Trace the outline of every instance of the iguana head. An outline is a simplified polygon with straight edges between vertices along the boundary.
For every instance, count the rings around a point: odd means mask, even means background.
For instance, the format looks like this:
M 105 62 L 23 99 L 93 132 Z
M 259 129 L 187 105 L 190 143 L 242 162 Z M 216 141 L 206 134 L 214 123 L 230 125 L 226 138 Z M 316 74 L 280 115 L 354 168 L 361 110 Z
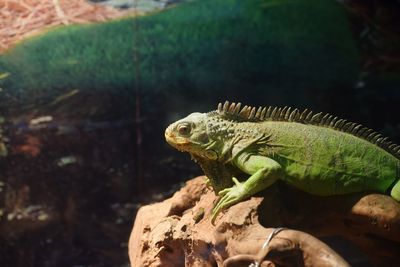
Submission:
M 193 155 L 212 160 L 218 160 L 222 147 L 222 141 L 212 140 L 207 127 L 209 120 L 208 113 L 193 113 L 188 116 L 172 124 L 166 129 L 165 134 L 166 141 L 172 146 L 181 151 L 188 152 Z

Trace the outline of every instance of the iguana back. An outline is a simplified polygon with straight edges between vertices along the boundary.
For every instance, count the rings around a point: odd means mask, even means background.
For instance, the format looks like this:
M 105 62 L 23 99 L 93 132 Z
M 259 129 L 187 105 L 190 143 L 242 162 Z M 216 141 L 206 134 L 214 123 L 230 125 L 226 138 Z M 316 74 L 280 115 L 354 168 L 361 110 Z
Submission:
M 253 122 L 271 137 L 267 144 L 268 148 L 260 147 L 258 153 L 276 160 L 284 169 L 285 176 L 281 179 L 307 192 L 318 195 L 332 195 L 371 190 L 384 193 L 391 187 L 400 176 L 400 160 L 394 155 L 373 143 L 350 133 L 327 127 L 295 122 L 275 121 L 266 121 L 262 122 Z M 244 122 L 240 127 L 248 128 L 252 126 Z

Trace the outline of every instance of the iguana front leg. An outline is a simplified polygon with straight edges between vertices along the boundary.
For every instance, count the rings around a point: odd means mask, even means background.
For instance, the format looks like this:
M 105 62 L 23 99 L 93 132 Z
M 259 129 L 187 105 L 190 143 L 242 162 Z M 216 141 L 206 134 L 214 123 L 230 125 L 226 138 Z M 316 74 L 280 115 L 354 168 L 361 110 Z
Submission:
M 242 153 L 233 160 L 233 164 L 246 173 L 251 175 L 245 182 L 241 183 L 234 176 L 232 179 L 235 184 L 234 186 L 225 189 L 219 192 L 219 195 L 223 197 L 217 203 L 212 212 L 212 224 L 220 211 L 229 207 L 237 203 L 246 198 L 251 196 L 273 184 L 282 174 L 282 168 L 280 164 L 272 159 L 267 157 L 246 153 Z

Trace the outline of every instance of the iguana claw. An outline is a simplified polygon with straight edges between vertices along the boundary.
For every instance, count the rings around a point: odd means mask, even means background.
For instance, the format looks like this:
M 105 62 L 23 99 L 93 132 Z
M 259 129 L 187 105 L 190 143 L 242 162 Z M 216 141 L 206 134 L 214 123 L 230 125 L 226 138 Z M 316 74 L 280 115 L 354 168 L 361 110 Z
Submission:
M 212 211 L 211 223 L 214 224 L 214 222 L 218 214 L 224 209 L 228 208 L 244 199 L 246 196 L 246 191 L 247 191 L 245 186 L 244 183 L 239 182 L 234 176 L 232 179 L 235 185 L 229 188 L 222 190 L 217 194 L 223 198 L 219 199 Z

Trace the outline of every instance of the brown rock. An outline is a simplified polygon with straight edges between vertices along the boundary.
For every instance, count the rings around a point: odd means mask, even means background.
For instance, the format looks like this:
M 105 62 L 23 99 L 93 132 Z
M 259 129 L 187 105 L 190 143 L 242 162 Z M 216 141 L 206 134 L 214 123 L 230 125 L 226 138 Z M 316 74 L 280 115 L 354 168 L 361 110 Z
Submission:
M 222 212 L 216 219 L 216 225 L 211 224 L 210 213 L 217 199 L 213 191 L 205 186 L 203 176 L 190 181 L 171 198 L 159 203 L 142 207 L 137 214 L 134 226 L 129 243 L 129 254 L 132 266 L 224 266 L 228 267 L 248 265 L 257 261 L 262 266 L 349 266 L 347 262 L 327 245 L 315 237 L 342 236 L 364 250 L 374 263 L 395 264 L 399 263 L 398 254 L 400 246 L 400 205 L 389 197 L 375 194 L 369 195 L 358 194 L 323 198 L 309 195 L 289 187 L 278 184 L 266 190 L 261 195 L 239 203 Z M 279 227 L 297 228 L 308 233 Z M 266 240 L 272 235 L 270 242 Z

